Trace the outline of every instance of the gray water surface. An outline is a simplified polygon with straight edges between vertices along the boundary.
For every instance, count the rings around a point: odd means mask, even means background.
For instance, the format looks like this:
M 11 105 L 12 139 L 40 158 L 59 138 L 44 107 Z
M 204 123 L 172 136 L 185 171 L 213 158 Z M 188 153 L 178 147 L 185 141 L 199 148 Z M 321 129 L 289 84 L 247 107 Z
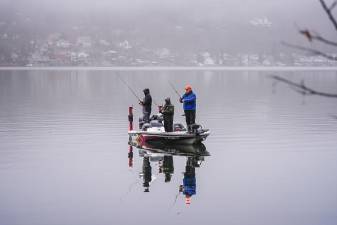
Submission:
M 324 72 L 212 71 L 82 71 L 0 71 L 0 225 L 13 225 L 152 224 L 242 224 L 336 225 L 337 219 L 337 99 L 317 96 L 303 96 L 281 83 L 275 83 L 268 75 L 275 74 L 297 82 L 305 79 L 305 84 L 315 89 L 333 93 L 337 92 L 337 72 Z M 187 156 L 173 155 L 174 171 L 170 182 L 165 182 L 165 176 L 160 171 L 163 154 L 146 155 L 150 161 L 152 176 L 148 193 L 144 192 L 143 167 L 144 153 L 133 147 L 133 167 L 129 166 L 128 152 L 127 117 L 128 106 L 133 105 L 135 117 L 140 116 L 141 110 L 136 99 L 118 77 L 122 77 L 142 97 L 143 88 L 149 87 L 156 104 L 162 104 L 165 97 L 170 96 L 176 108 L 175 118 L 176 122 L 184 122 L 183 111 L 176 95 L 168 83 L 172 82 L 180 92 L 187 83 L 191 84 L 198 98 L 197 122 L 211 130 L 211 135 L 204 143 L 210 155 L 204 157 L 200 167 L 195 168 L 196 182 L 196 194 L 192 196 L 190 205 L 186 205 L 184 195 L 178 191 L 183 181 Z

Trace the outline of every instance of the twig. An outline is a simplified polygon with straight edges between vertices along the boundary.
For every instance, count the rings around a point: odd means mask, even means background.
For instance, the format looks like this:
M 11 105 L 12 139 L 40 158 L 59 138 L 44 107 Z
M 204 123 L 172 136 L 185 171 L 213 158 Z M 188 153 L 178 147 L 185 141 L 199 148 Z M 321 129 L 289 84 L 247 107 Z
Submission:
M 296 92 L 298 92 L 298 93 L 303 95 L 307 95 L 307 92 L 300 89 L 298 87 L 290 86 L 290 88 Z
M 271 77 L 276 80 L 287 84 L 291 86 L 289 87 L 295 87 L 299 89 L 297 92 L 304 94 L 317 95 L 323 96 L 326 97 L 332 97 L 337 98 L 337 94 L 328 93 L 317 91 L 313 89 L 306 86 L 305 85 L 303 81 L 301 84 L 299 84 L 294 82 L 279 76 L 273 75 Z
M 335 1 L 329 9 L 324 0 L 319 0 L 323 8 L 328 16 L 330 20 L 334 26 L 337 31 L 337 22 L 333 15 L 332 15 L 331 11 L 335 6 L 337 4 Z
M 337 42 L 334 42 L 326 39 L 319 35 L 315 35 L 317 36 L 313 36 L 313 39 L 315 39 L 323 43 L 330 45 L 335 46 L 337 47 Z
M 299 30 L 299 33 L 305 36 L 310 42 L 314 40 L 316 40 L 325 44 L 337 47 L 337 42 L 332 41 L 327 39 L 323 37 L 318 34 L 312 34 L 314 33 L 308 30 L 309 29 L 305 29 L 303 30 Z
M 332 11 L 335 6 L 337 5 L 337 1 L 334 1 L 331 6 L 330 5 L 329 11 Z

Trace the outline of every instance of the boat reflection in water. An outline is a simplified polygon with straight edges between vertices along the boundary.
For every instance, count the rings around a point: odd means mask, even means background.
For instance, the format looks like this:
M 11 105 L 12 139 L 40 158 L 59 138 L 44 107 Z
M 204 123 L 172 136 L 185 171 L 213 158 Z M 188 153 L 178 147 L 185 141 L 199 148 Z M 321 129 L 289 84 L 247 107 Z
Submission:
M 141 144 L 138 142 L 129 142 L 130 149 L 128 154 L 129 162 L 129 166 L 133 164 L 130 161 L 132 161 L 130 150 L 132 153 L 132 147 L 136 147 L 138 149 L 139 153 L 143 160 L 142 169 L 140 173 L 140 178 L 141 176 L 143 182 L 144 192 L 150 192 L 150 185 L 153 180 L 151 162 L 158 162 L 159 168 L 159 173 L 164 174 L 165 179 L 165 183 L 170 182 L 172 177 L 174 173 L 174 157 L 186 157 L 185 171 L 182 173 L 184 174 L 183 178 L 182 183 L 179 187 L 179 193 L 182 193 L 185 197 L 185 202 L 188 206 L 191 202 L 191 197 L 196 194 L 196 168 L 200 167 L 206 156 L 210 155 L 206 149 L 205 145 L 201 143 L 196 145 L 170 145 L 158 142 L 142 142 Z

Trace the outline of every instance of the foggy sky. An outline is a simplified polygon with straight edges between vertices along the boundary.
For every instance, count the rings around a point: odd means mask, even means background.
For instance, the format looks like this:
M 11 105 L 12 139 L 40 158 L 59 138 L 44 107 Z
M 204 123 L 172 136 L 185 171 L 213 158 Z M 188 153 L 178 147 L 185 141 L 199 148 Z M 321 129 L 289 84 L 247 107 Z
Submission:
M 318 0 L 281 0 L 283 1 L 275 0 L 199 0 L 100 0 L 98 1 L 92 0 L 5 0 L 0 0 L 0 5 L 2 9 L 6 9 L 17 10 L 18 12 L 33 11 L 37 13 L 45 13 L 49 11 L 53 11 L 58 12 L 60 17 L 65 12 L 79 12 L 96 13 L 107 12 L 116 13 L 120 12 L 122 17 L 130 17 L 145 13 L 165 12 L 168 13 L 184 13 L 200 17 L 200 19 L 213 17 L 218 19 L 225 18 L 229 19 L 233 17 L 241 19 L 253 17 L 266 16 L 275 19 L 282 17 L 295 22 L 302 22 L 306 21 L 310 24 L 314 21 L 322 22 L 321 19 L 325 20 L 325 16 Z
M 230 43 L 236 39 L 234 45 L 241 47 L 242 43 L 247 44 L 244 48 L 266 44 L 270 46 L 284 40 L 297 43 L 306 41 L 297 32 L 298 27 L 303 28 L 309 28 L 329 38 L 335 38 L 335 32 L 328 18 L 325 14 L 318 0 L 240 0 L 117 0 L 26 0 L 0 0 L 0 21 L 27 20 L 33 20 L 32 24 L 22 26 L 29 30 L 39 30 L 57 29 L 61 30 L 69 24 L 78 24 L 89 29 L 97 26 L 99 31 L 103 31 L 111 29 L 125 29 L 141 31 L 142 35 L 148 35 L 147 39 L 162 40 L 162 36 L 175 43 L 180 42 L 179 38 L 194 39 L 202 39 L 209 38 L 210 42 L 214 43 L 226 41 Z M 256 18 L 267 18 L 272 24 L 271 28 L 254 27 L 249 23 Z M 184 27 L 183 34 L 175 33 L 174 37 L 170 37 L 171 27 Z M 0 32 L 4 29 L 0 26 Z M 194 40 L 197 46 L 198 41 Z

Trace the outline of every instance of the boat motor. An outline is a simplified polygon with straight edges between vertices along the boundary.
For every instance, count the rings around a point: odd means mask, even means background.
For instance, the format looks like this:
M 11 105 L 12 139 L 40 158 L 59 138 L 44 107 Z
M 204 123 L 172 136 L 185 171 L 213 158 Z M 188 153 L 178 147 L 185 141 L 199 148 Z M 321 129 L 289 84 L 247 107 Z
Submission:
M 203 132 L 202 126 L 198 124 L 194 124 L 190 125 L 191 128 L 191 132 L 195 134 L 199 134 Z

